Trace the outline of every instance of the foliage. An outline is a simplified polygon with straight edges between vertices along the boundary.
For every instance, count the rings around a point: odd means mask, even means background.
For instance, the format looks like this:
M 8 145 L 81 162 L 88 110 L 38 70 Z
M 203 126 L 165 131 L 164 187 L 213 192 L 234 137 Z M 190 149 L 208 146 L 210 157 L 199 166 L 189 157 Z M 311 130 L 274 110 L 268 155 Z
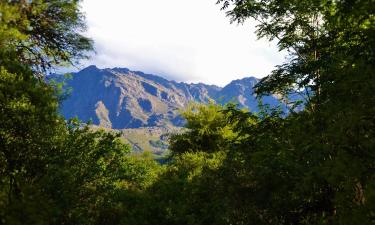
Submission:
M 219 0 L 233 20 L 241 22 L 250 17 L 259 22 L 258 36 L 279 40 L 279 48 L 291 50 L 291 58 L 260 83 L 257 88 L 258 94 L 285 94 L 302 90 L 308 93 L 305 109 L 285 116 L 279 110 L 264 108 L 258 115 L 238 109 L 232 104 L 225 106 L 194 104 L 182 113 L 187 122 L 186 130 L 172 136 L 170 148 L 172 154 L 167 165 L 161 166 L 148 155 L 136 156 L 130 154 L 130 147 L 121 142 L 119 134 L 95 130 L 76 120 L 65 121 L 58 113 L 59 94 L 58 85 L 50 86 L 37 78 L 41 72 L 45 72 L 53 66 L 80 58 L 91 48 L 90 41 L 76 32 L 85 27 L 76 0 L 33 0 L 29 1 L 0 1 L 0 220 L 0 224 L 275 224 L 373 224 L 375 220 L 375 151 L 375 98 L 372 92 L 375 88 L 374 72 L 374 22 L 373 1 L 333 1 Z
M 345 70 L 354 69 L 360 72 L 362 66 L 374 65 L 374 55 L 373 48 L 375 39 L 373 35 L 374 23 L 373 1 L 356 1 L 344 0 L 340 1 L 312 0 L 299 1 L 295 0 L 282 1 L 270 0 L 217 0 L 218 4 L 223 4 L 223 9 L 232 8 L 227 12 L 233 21 L 244 22 L 248 17 L 258 22 L 257 29 L 258 38 L 266 37 L 270 40 L 276 39 L 280 50 L 287 50 L 289 54 L 289 60 L 263 79 L 257 87 L 256 93 L 260 94 L 279 93 L 287 97 L 287 93 L 303 90 L 307 92 L 307 97 L 315 94 L 314 105 L 324 101 L 327 96 L 322 91 L 328 85 L 334 85 Z
M 207 224 L 214 223 L 221 220 L 220 214 L 223 210 L 219 204 L 220 200 L 212 197 L 216 187 L 214 183 L 216 178 L 209 176 L 220 167 L 224 156 L 222 153 L 194 153 L 186 152 L 174 158 L 174 162 L 167 166 L 154 182 L 144 191 L 140 193 L 133 193 L 129 203 L 129 194 L 122 197 L 127 197 L 122 201 L 127 210 L 123 212 L 122 217 L 121 224 Z
M 100 221 L 104 209 L 112 207 L 114 196 L 121 190 L 129 188 L 141 188 L 146 186 L 155 178 L 158 167 L 156 163 L 150 159 L 136 159 L 129 155 L 130 147 L 120 142 L 120 134 L 113 134 L 102 131 L 91 131 L 89 127 L 73 120 L 67 123 L 57 113 L 57 98 L 54 94 L 54 89 L 46 84 L 40 82 L 32 76 L 12 74 L 2 68 L 0 79 L 0 104 L 1 108 L 0 147 L 1 172 L 0 187 L 0 209 L 1 224 L 92 224 L 96 221 Z
M 200 104 L 191 104 L 186 110 L 181 113 L 186 121 L 186 128 L 185 132 L 175 134 L 171 136 L 169 149 L 175 154 L 186 152 L 202 151 L 209 152 L 213 152 L 225 149 L 227 143 L 231 140 L 236 138 L 236 134 L 232 131 L 232 125 L 227 123 L 226 115 L 222 111 L 223 107 L 210 102 L 208 105 Z
M 0 106 L 1 111 L 0 118 L 1 122 L 0 131 L 1 190 L 1 217 L 3 218 L 7 215 L 12 216 L 6 208 L 9 207 L 10 212 L 15 213 L 17 209 L 11 210 L 19 199 L 22 199 L 26 192 L 36 196 L 42 195 L 39 191 L 33 193 L 30 186 L 35 180 L 40 178 L 45 172 L 45 168 L 47 164 L 47 156 L 53 154 L 55 148 L 52 143 L 60 129 L 59 120 L 64 121 L 56 113 L 57 103 L 54 98 L 52 89 L 46 85 L 38 82 L 29 75 L 19 75 L 10 73 L 1 67 L 0 86 Z M 28 204 L 24 203 L 25 214 L 35 214 L 35 207 L 44 201 L 39 198 L 32 203 Z
M 375 124 L 371 115 L 374 115 L 373 79 L 374 19 L 370 1 L 268 1 L 234 0 L 224 1 L 224 8 L 230 7 L 229 3 L 233 2 L 233 8 L 227 13 L 235 20 L 242 22 L 250 16 L 259 22 L 258 36 L 277 39 L 281 50 L 286 49 L 291 52 L 290 59 L 262 81 L 257 87 L 257 94 L 269 94 L 275 93 L 287 96 L 292 92 L 304 90 L 308 97 L 304 111 L 292 113 L 286 117 L 282 117 L 277 111 L 266 112 L 256 115 L 241 111 L 232 106 L 222 109 L 212 106 L 193 107 L 183 114 L 188 122 L 186 132 L 172 136 L 171 149 L 177 158 L 187 154 L 197 157 L 201 154 L 224 154 L 220 166 L 214 170 L 203 170 L 197 187 L 186 184 L 189 178 L 179 176 L 176 184 L 171 185 L 176 188 L 181 183 L 187 189 L 181 189 L 178 193 L 189 193 L 189 197 L 171 196 L 165 197 L 177 204 L 165 211 L 166 224 L 200 224 L 211 216 L 210 221 L 216 224 L 371 224 L 375 222 L 373 206 L 374 186 L 374 156 Z M 209 214 L 199 214 L 205 210 L 205 201 L 210 201 L 210 207 L 218 210 Z M 176 161 L 176 165 L 183 171 L 185 167 Z M 189 169 L 185 174 L 194 173 L 195 167 Z M 200 207 L 192 206 L 190 202 L 197 202 Z M 203 197 L 195 194 L 204 193 Z
M 13 72 L 18 68 L 27 66 L 32 68 L 38 76 L 42 76 L 44 72 L 57 65 L 63 65 L 67 63 L 75 63 L 80 59 L 86 57 L 88 51 L 92 50 L 92 41 L 80 34 L 85 28 L 85 26 L 83 14 L 79 11 L 79 0 L 34 0 L 30 1 L 18 0 L 0 1 L 0 65 Z
M 58 114 L 58 105 L 62 94 L 58 84 L 47 84 L 38 78 L 53 67 L 62 63 L 71 63 L 86 56 L 86 51 L 92 49 L 91 41 L 79 33 L 84 28 L 83 17 L 78 8 L 79 1 L 64 0 L 0 1 L 0 8 L 0 153 L 0 224 L 111 224 L 116 218 L 112 216 L 118 207 L 117 195 L 126 190 L 140 190 L 148 186 L 157 175 L 160 166 L 149 158 L 136 158 L 130 155 L 130 147 L 120 142 L 120 134 L 108 133 L 101 130 L 94 131 L 86 125 L 75 120 L 67 121 Z

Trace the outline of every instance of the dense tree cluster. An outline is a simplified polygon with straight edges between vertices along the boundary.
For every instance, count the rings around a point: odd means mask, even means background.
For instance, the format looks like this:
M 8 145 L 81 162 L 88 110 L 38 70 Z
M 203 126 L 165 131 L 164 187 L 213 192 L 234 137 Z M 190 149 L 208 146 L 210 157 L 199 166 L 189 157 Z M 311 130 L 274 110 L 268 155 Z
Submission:
M 260 113 L 252 113 L 232 105 L 220 106 L 212 103 L 205 105 L 193 104 L 182 114 L 187 122 L 185 130 L 170 137 L 170 156 L 164 165 L 159 165 L 150 155 L 132 156 L 130 147 L 120 141 L 120 135 L 92 129 L 76 120 L 66 120 L 57 113 L 61 93 L 58 86 L 45 83 L 42 76 L 55 66 L 73 62 L 85 57 L 92 48 L 91 41 L 80 34 L 85 25 L 78 6 L 79 0 L 0 0 L 0 224 L 181 224 L 349 224 L 375 224 L 375 218 L 375 86 L 374 69 L 375 29 L 374 0 L 218 0 L 234 22 L 242 22 L 250 18 L 258 22 L 257 36 L 278 41 L 279 48 L 290 53 L 288 60 L 260 82 L 254 91 L 259 95 L 278 94 L 291 110 L 287 113 L 263 105 Z M 291 97 L 294 93 L 305 97 L 303 110 L 295 110 L 301 102 L 293 102 Z
M 56 86 L 52 86 L 43 81 L 43 75 L 57 65 L 71 63 L 86 56 L 87 51 L 92 49 L 91 41 L 80 34 L 85 25 L 76 0 L 40 0 L 24 1 L 0 1 L 0 205 L 0 224 L 113 224 L 107 221 L 114 218 L 110 217 L 119 205 L 114 201 L 122 190 L 135 189 L 140 190 L 148 186 L 157 175 L 158 164 L 151 159 L 130 156 L 130 146 L 121 142 L 118 134 L 107 133 L 103 131 L 92 131 L 86 125 L 74 120 L 67 121 L 57 113 L 61 90 Z

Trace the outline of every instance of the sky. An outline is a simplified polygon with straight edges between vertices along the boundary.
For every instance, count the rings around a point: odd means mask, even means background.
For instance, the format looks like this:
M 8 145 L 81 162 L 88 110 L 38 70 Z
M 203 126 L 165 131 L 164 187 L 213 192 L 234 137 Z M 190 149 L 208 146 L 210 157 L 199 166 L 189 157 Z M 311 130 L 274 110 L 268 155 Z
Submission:
M 230 24 L 230 19 L 220 10 L 220 6 L 215 4 L 216 0 L 88 0 L 84 0 L 80 7 L 85 14 L 88 27 L 86 35 L 94 40 L 96 52 L 89 61 L 83 62 L 81 67 L 94 64 L 101 68 L 124 67 L 131 69 L 159 75 L 172 80 L 196 83 L 200 82 L 222 86 L 226 85 L 232 80 L 252 76 L 260 78 L 265 76 L 274 69 L 274 66 L 282 63 L 285 55 L 277 50 L 276 43 L 271 43 L 264 39 L 258 40 L 255 34 L 255 22 L 249 21 L 242 25 Z

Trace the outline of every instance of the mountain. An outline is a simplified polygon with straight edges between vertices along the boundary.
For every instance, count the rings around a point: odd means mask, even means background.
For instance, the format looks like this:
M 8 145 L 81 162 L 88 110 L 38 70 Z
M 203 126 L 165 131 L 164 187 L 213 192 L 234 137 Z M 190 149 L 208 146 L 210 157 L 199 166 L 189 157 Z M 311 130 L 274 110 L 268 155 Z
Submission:
M 213 101 L 222 104 L 235 101 L 240 107 L 247 108 L 252 111 L 258 111 L 258 101 L 253 93 L 253 87 L 260 81 L 256 78 L 250 77 L 233 81 L 224 87 L 200 83 L 196 84 L 189 84 L 182 82 L 171 81 L 158 76 L 137 71 L 132 71 L 126 68 L 112 68 L 100 69 L 95 66 L 90 66 L 80 71 L 72 74 L 69 79 L 62 75 L 52 75 L 47 78 L 66 83 L 64 87 L 70 93 L 60 106 L 62 114 L 67 118 L 77 117 L 83 121 L 92 121 L 94 129 L 98 127 L 109 129 L 121 130 L 124 138 L 133 148 L 134 152 L 150 151 L 156 155 L 163 155 L 168 146 L 167 137 L 168 133 L 174 132 L 184 125 L 184 120 L 179 114 L 179 110 L 184 108 L 191 102 L 207 103 Z M 269 96 L 262 98 L 263 102 L 274 106 L 280 104 L 276 97 Z
M 70 96 L 62 103 L 61 110 L 62 114 L 67 118 L 77 117 L 83 121 L 87 121 L 92 120 L 93 124 L 108 128 L 119 129 L 149 127 L 178 127 L 183 125 L 184 121 L 179 115 L 178 110 L 184 108 L 191 102 L 207 103 L 211 101 L 224 104 L 230 101 L 236 102 L 242 107 L 247 108 L 252 111 L 258 111 L 257 106 L 258 102 L 253 92 L 253 87 L 260 81 L 256 78 L 250 77 L 234 81 L 222 88 L 214 85 L 207 85 L 202 83 L 196 84 L 189 84 L 182 82 L 171 81 L 158 76 L 137 71 L 132 71 L 126 68 L 114 68 L 100 69 L 95 66 L 90 66 L 77 73 L 73 73 L 70 79 L 65 80 L 65 87 L 71 89 Z M 263 99 L 264 103 L 268 103 L 272 106 L 279 104 L 279 102 L 274 96 L 268 96 Z M 54 79 L 61 80 L 63 76 L 53 75 Z
M 254 86 L 260 81 L 254 77 L 248 77 L 238 80 L 234 80 L 227 85 L 218 92 L 214 97 L 217 103 L 224 104 L 230 102 L 234 102 L 238 104 L 242 108 L 246 108 L 252 111 L 258 111 L 258 101 L 255 94 L 254 95 L 253 90 Z M 280 104 L 279 100 L 273 96 L 267 96 L 262 98 L 263 103 L 268 105 L 275 106 Z

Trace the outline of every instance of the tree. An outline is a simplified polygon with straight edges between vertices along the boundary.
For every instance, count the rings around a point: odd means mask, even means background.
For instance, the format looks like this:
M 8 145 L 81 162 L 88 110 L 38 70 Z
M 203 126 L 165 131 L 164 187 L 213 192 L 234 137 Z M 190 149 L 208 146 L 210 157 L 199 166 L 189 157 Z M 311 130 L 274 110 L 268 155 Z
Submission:
M 45 173 L 47 162 L 47 157 L 53 154 L 56 148 L 54 145 L 56 138 L 61 131 L 62 127 L 63 119 L 58 116 L 56 112 L 57 108 L 57 102 L 53 94 L 53 89 L 44 84 L 37 81 L 28 74 L 24 76 L 7 72 L 4 68 L 1 68 L 0 83 L 0 119 L 1 123 L 0 128 L 0 155 L 1 167 L 0 171 L 1 202 L 1 217 L 3 218 L 17 211 L 17 207 L 21 206 L 26 193 L 31 193 L 27 196 L 37 196 L 34 204 L 29 205 L 25 203 L 23 209 L 34 215 L 37 205 L 43 205 L 42 197 L 38 196 L 41 193 L 30 186 Z
M 78 60 L 87 57 L 88 51 L 92 50 L 92 41 L 81 34 L 85 27 L 83 14 L 79 10 L 79 6 L 80 0 L 34 0 L 30 1 L 20 0 L 14 0 L 10 1 L 0 1 L 0 65 L 13 72 L 20 68 L 25 67 L 32 68 L 36 75 L 40 76 L 57 65 L 75 64 Z
M 116 184 L 130 179 L 123 177 L 129 163 L 129 146 L 121 143 L 118 135 L 97 131 L 92 131 L 85 125 L 75 122 L 68 123 L 58 114 L 59 90 L 38 79 L 55 66 L 66 63 L 71 63 L 86 56 L 86 51 L 92 49 L 91 41 L 79 33 L 84 28 L 83 17 L 79 10 L 79 1 L 71 0 L 42 0 L 22 1 L 0 1 L 0 8 L 0 150 L 0 224 L 92 224 L 98 220 L 104 205 L 111 205 L 105 197 L 112 196 L 117 189 Z
M 186 119 L 186 123 L 184 132 L 175 134 L 171 136 L 169 149 L 171 150 L 172 154 L 177 154 L 185 152 L 194 152 L 198 151 L 211 152 L 218 152 L 226 149 L 226 144 L 231 140 L 236 138 L 236 134 L 232 130 L 231 124 L 228 125 L 226 115 L 223 113 L 224 107 L 210 103 L 206 105 L 202 104 L 196 104 L 192 103 L 186 110 L 182 112 L 182 116 Z
M 256 115 L 230 107 L 220 109 L 213 107 L 209 110 L 202 108 L 194 108 L 190 113 L 186 113 L 188 131 L 172 137 L 172 149 L 177 155 L 225 152 L 223 160 L 215 171 L 205 169 L 200 178 L 208 176 L 212 179 L 206 185 L 215 184 L 215 189 L 204 196 L 209 199 L 226 198 L 220 203 L 226 207 L 220 214 L 230 224 L 372 224 L 374 220 L 373 200 L 375 191 L 373 174 L 375 157 L 374 153 L 375 123 L 371 116 L 375 113 L 373 91 L 375 81 L 373 77 L 374 66 L 374 35 L 374 18 L 371 6 L 372 1 L 271 1 L 235 0 L 231 1 L 217 1 L 226 9 L 233 6 L 228 14 L 235 21 L 241 22 L 250 17 L 258 21 L 258 36 L 278 39 L 279 47 L 291 51 L 290 60 L 280 66 L 270 75 L 262 80 L 256 90 L 258 94 L 283 94 L 286 98 L 292 92 L 306 91 L 307 97 L 305 109 L 283 117 L 274 110 Z M 204 216 L 193 210 L 191 220 L 198 223 L 204 220 Z M 221 133 L 227 126 L 234 137 Z M 189 199 L 177 200 L 182 205 L 189 204 Z M 193 193 L 200 193 L 201 187 Z M 211 123 L 211 118 L 215 118 L 215 123 Z M 193 191 L 187 187 L 186 191 Z
M 290 50 L 290 59 L 261 81 L 256 90 L 258 94 L 280 93 L 285 95 L 300 90 L 310 91 L 305 110 L 280 121 L 283 133 L 261 140 L 265 142 L 278 141 L 268 146 L 269 150 L 278 152 L 296 157 L 300 161 L 292 162 L 303 176 L 289 177 L 299 189 L 295 189 L 292 196 L 297 196 L 303 208 L 284 207 L 290 212 L 301 212 L 292 223 L 305 223 L 352 224 L 371 224 L 374 220 L 374 212 L 371 208 L 374 190 L 373 163 L 375 159 L 373 152 L 375 133 L 375 123 L 369 116 L 374 114 L 374 97 L 371 93 L 374 88 L 374 33 L 375 28 L 374 24 L 373 1 L 270 1 L 237 0 L 229 1 L 219 0 L 225 10 L 232 6 L 228 14 L 235 21 L 242 22 L 249 17 L 258 21 L 258 36 L 278 40 L 279 49 Z M 247 142 L 247 146 L 254 146 L 255 140 Z M 253 155 L 246 149 L 248 157 Z M 275 175 L 279 170 L 272 170 Z M 269 194 L 275 194 L 275 191 L 270 191 Z M 267 132 L 274 133 L 271 128 Z M 274 207 L 269 212 L 276 211 Z M 289 203 L 283 198 L 284 203 Z M 276 218 L 282 218 L 276 214 Z
M 360 71 L 359 64 L 374 65 L 373 53 L 370 46 L 374 46 L 374 39 L 372 33 L 374 29 L 372 6 L 374 1 L 316 1 L 310 0 L 298 1 L 290 0 L 286 1 L 266 0 L 218 0 L 217 4 L 223 4 L 223 9 L 231 8 L 227 13 L 232 21 L 243 22 L 249 17 L 258 22 L 257 28 L 257 34 L 259 38 L 267 37 L 270 41 L 276 39 L 280 50 L 288 50 L 290 59 L 284 64 L 279 66 L 268 76 L 261 81 L 256 90 L 258 94 L 280 93 L 287 97 L 287 93 L 304 90 L 308 95 L 315 95 L 314 103 L 323 102 L 325 94 L 321 92 L 328 85 L 332 85 L 338 79 L 342 72 L 350 68 Z

